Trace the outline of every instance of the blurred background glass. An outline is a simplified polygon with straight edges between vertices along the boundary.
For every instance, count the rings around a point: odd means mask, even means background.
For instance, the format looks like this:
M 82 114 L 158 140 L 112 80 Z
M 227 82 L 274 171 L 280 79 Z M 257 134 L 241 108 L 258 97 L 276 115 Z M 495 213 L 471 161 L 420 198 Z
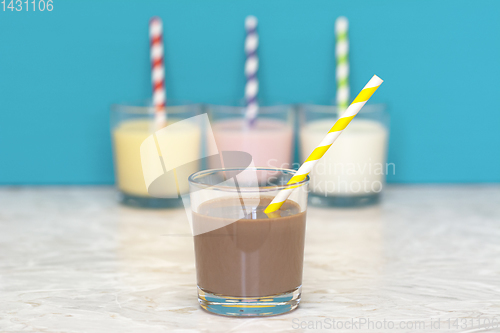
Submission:
M 369 205 L 379 202 L 388 172 L 395 173 L 395 165 L 387 163 L 387 150 L 389 135 L 389 117 L 385 105 L 376 104 L 374 105 L 365 105 L 318 163 L 314 167 L 311 173 L 311 189 L 310 202 L 315 205 L 349 207 Z M 299 137 L 301 162 L 305 161 L 309 155 L 328 132 L 340 115 L 338 107 L 325 105 L 302 105 L 299 107 L 300 113 L 300 130 Z
M 145 183 L 144 166 L 141 162 L 141 146 L 145 140 L 159 130 L 154 128 L 154 116 L 155 108 L 147 105 L 130 105 L 116 104 L 111 107 L 111 132 L 113 144 L 116 184 L 121 196 L 121 202 L 127 205 L 140 207 L 157 208 L 178 207 L 182 205 L 182 201 L 178 195 L 188 193 L 187 177 L 201 168 L 200 163 L 191 163 L 189 166 L 175 169 L 176 173 L 171 175 L 171 180 L 164 188 L 166 197 L 159 198 L 151 196 Z M 169 131 L 166 138 L 161 142 L 155 137 L 155 156 L 159 160 L 161 156 L 164 160 L 173 159 L 179 154 L 192 156 L 192 160 L 199 158 L 201 154 L 201 130 L 197 123 L 191 122 L 183 122 L 183 127 L 178 131 Z M 199 104 L 177 103 L 170 101 L 167 111 L 167 126 L 198 115 L 201 107 Z M 170 144 L 166 148 L 175 156 L 162 156 L 159 144 Z
M 242 151 L 252 155 L 254 166 L 259 167 L 292 168 L 294 145 L 294 125 L 295 113 L 293 107 L 288 105 L 264 106 L 260 106 L 257 119 L 252 125 L 245 118 L 246 107 L 236 106 L 209 105 L 207 109 L 217 147 L 221 151 Z M 216 151 L 214 147 L 208 147 L 209 154 L 213 154 Z M 209 165 L 209 167 L 217 167 Z

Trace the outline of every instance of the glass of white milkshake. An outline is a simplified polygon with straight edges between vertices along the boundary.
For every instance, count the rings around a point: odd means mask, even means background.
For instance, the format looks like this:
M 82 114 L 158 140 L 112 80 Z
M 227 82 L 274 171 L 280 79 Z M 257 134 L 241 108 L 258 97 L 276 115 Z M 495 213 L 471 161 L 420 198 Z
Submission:
M 181 103 L 169 101 L 166 108 L 168 131 L 162 131 L 161 138 L 157 135 L 159 130 L 154 125 L 154 116 L 155 108 L 148 103 L 126 104 L 116 104 L 111 107 L 111 132 L 113 147 L 116 185 L 120 193 L 122 203 L 129 206 L 148 208 L 170 208 L 182 206 L 180 195 L 190 192 L 187 180 L 189 175 L 200 170 L 201 142 L 202 131 L 198 123 L 189 120 L 201 112 L 201 106 L 197 104 Z M 161 197 L 152 196 L 148 190 L 144 174 L 151 170 L 144 170 L 143 160 L 141 163 L 141 147 L 149 137 L 148 143 L 157 147 L 150 147 L 148 154 L 155 156 L 163 168 L 174 165 L 178 167 L 162 175 L 162 192 Z M 177 161 L 195 161 L 177 166 Z M 170 156 L 162 156 L 162 151 L 168 151 Z M 168 126 L 177 123 L 177 126 Z M 147 158 L 154 159 L 151 155 Z
M 395 173 L 395 165 L 387 162 L 387 152 L 389 133 L 389 117 L 384 104 L 365 105 L 361 110 L 310 173 L 311 178 L 310 187 L 310 203 L 317 206 L 353 207 L 374 204 L 379 202 L 386 175 Z M 317 146 L 339 117 L 339 110 L 336 106 L 318 105 L 299 105 L 299 121 L 300 125 L 299 144 L 301 162 L 303 162 Z

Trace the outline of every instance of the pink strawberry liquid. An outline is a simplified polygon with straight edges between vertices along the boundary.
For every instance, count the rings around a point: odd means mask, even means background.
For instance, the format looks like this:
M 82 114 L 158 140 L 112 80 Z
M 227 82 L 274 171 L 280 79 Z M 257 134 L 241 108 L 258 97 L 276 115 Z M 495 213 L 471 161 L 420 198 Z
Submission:
M 254 123 L 252 127 L 249 127 L 244 119 L 237 119 L 221 120 L 212 124 L 212 128 L 218 151 L 241 151 L 249 153 L 253 159 L 254 167 L 267 167 L 292 168 L 293 131 L 292 126 L 288 123 L 277 120 L 260 118 Z M 209 145 L 208 149 L 212 155 L 215 151 L 215 147 Z M 210 165 L 211 169 L 216 166 Z

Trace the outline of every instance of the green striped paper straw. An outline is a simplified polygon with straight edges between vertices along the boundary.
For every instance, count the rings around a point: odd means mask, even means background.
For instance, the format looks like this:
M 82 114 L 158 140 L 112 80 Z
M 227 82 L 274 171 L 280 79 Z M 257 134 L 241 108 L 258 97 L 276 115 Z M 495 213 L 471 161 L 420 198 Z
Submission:
M 339 118 L 349 105 L 350 96 L 349 77 L 349 51 L 348 28 L 348 22 L 347 18 L 342 16 L 337 18 L 335 24 L 336 46 L 335 50 L 336 56 L 336 75 L 337 87 L 336 102 L 339 109 Z

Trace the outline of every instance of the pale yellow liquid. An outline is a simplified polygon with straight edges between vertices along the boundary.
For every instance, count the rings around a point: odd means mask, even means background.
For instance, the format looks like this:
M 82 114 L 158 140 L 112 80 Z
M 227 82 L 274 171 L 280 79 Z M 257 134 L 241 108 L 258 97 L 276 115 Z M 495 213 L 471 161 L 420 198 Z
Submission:
M 150 120 L 132 120 L 122 122 L 113 132 L 114 149 L 116 180 L 118 188 L 123 192 L 130 195 L 149 197 L 147 187 L 144 179 L 140 148 L 143 141 L 153 134 Z M 167 136 L 163 138 L 161 142 L 163 151 L 168 151 L 170 156 L 164 156 L 165 166 L 175 165 L 177 160 L 197 160 L 200 155 L 200 142 L 201 132 L 198 126 L 188 123 L 183 123 L 177 130 L 168 132 Z M 176 169 L 177 179 L 180 194 L 187 193 L 189 189 L 187 179 L 189 175 L 199 170 L 199 166 L 194 163 Z M 170 186 L 164 189 L 165 193 L 174 195 L 178 193 L 177 186 Z M 162 155 L 158 150 L 158 156 Z

